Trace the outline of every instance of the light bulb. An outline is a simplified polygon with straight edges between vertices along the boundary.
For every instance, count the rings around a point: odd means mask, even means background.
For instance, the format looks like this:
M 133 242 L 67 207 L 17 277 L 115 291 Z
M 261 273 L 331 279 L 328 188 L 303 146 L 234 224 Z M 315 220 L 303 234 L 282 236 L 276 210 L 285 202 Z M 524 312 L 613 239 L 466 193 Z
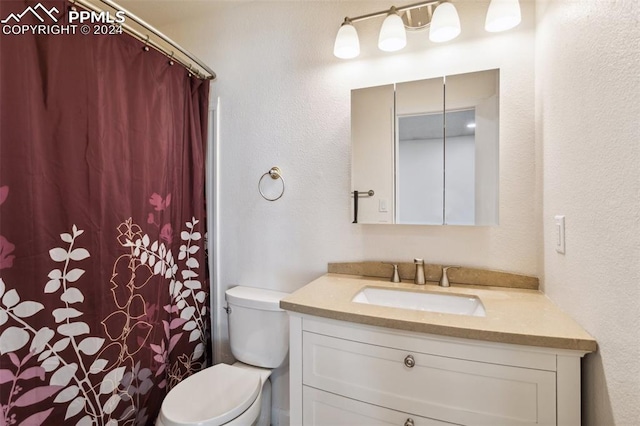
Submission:
M 485 24 L 485 30 L 489 32 L 497 32 L 509 30 L 517 26 L 521 21 L 521 12 L 519 2 L 518 0 L 492 0 L 488 9 Z
M 379 36 L 378 46 L 380 50 L 391 52 L 399 50 L 406 46 L 406 31 L 401 17 L 397 14 L 396 9 L 392 7 L 389 13 L 383 22 Z
M 337 34 L 334 46 L 334 55 L 339 58 L 344 59 L 349 59 L 357 57 L 360 53 L 359 38 L 356 30 L 350 21 L 346 20 L 341 26 Z
M 433 42 L 444 42 L 449 41 L 455 38 L 460 34 L 461 30 L 459 17 L 454 5 L 448 2 L 444 2 L 437 6 L 433 14 L 429 35 L 429 39 Z

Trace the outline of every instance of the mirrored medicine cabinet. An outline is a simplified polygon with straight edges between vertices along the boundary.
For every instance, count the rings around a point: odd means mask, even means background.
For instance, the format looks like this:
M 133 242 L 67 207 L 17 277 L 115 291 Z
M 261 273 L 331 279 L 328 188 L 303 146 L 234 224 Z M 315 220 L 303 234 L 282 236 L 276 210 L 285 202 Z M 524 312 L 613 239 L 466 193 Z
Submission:
M 498 224 L 499 154 L 499 69 L 357 89 L 351 91 L 352 173 L 352 212 L 355 223 L 375 224 L 466 225 L 486 226 Z

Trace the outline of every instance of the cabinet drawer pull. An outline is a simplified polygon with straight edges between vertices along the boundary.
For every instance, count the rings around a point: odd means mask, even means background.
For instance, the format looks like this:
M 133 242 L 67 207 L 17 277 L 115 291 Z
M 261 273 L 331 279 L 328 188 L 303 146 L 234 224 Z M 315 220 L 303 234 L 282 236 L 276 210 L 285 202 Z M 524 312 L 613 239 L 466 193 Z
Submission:
M 404 360 L 404 365 L 409 368 L 413 368 L 415 365 L 415 360 L 413 356 L 411 355 L 407 355 Z M 410 419 L 409 419 L 408 420 L 408 421 L 411 420 L 412 423 L 414 421 Z M 409 426 L 407 425 L 405 424 L 405 426 Z
M 414 420 L 411 418 L 409 418 L 405 421 L 404 426 L 414 426 Z

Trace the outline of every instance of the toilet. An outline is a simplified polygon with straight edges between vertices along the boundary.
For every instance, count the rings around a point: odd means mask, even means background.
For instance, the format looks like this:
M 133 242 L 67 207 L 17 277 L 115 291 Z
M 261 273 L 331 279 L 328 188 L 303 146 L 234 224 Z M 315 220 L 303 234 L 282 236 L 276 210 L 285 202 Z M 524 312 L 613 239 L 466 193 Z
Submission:
M 237 360 L 233 365 L 219 364 L 203 370 L 183 380 L 168 393 L 163 402 L 156 426 L 217 426 L 221 425 L 238 426 L 268 426 L 271 422 L 271 385 L 269 378 L 272 369 L 279 367 L 284 361 L 288 353 L 289 337 L 288 315 L 279 306 L 280 301 L 288 293 L 250 287 L 238 286 L 226 291 L 230 346 L 232 353 Z

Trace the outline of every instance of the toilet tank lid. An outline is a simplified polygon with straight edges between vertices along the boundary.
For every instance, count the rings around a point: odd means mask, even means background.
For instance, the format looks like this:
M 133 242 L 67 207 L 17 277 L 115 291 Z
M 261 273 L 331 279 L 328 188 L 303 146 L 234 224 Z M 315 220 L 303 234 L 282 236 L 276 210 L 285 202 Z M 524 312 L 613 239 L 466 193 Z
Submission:
M 280 300 L 289 295 L 288 293 L 265 289 L 242 286 L 237 286 L 226 290 L 226 299 L 229 304 L 250 308 L 273 311 L 282 311 L 279 306 Z

